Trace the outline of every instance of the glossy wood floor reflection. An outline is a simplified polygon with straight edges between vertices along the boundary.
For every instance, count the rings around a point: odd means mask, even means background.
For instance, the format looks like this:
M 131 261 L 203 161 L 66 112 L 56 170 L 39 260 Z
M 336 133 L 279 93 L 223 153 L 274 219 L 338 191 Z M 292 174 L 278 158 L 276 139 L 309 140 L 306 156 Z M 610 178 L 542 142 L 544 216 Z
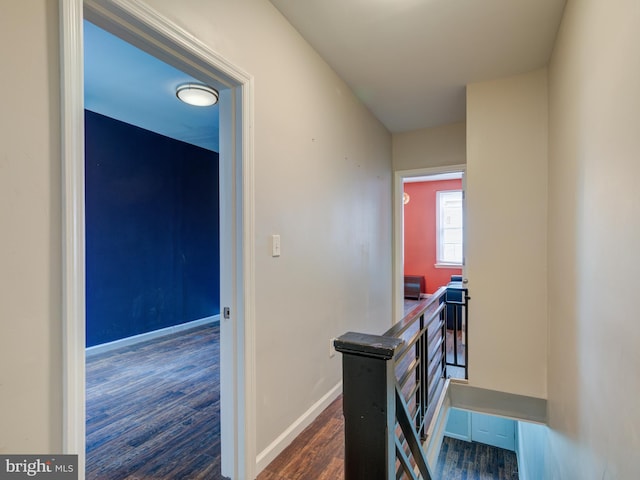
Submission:
M 344 419 L 342 413 L 342 395 L 323 411 L 312 424 L 308 427 L 258 476 L 256 480 L 344 480 Z
M 344 421 L 342 413 L 342 397 L 339 397 L 306 429 L 258 476 L 256 480 L 344 480 Z M 460 441 L 445 437 L 436 468 L 434 472 L 434 480 L 518 480 L 518 469 L 515 453 L 500 448 L 476 443 Z
M 434 476 L 438 479 L 455 480 L 519 480 L 519 475 L 516 454 L 512 451 L 475 442 L 471 442 L 445 437 L 443 442 Z
M 86 362 L 87 442 L 87 457 L 86 478 L 90 480 L 161 480 L 192 479 L 221 480 L 220 469 L 219 366 L 219 329 L 216 323 L 108 353 L 89 357 Z

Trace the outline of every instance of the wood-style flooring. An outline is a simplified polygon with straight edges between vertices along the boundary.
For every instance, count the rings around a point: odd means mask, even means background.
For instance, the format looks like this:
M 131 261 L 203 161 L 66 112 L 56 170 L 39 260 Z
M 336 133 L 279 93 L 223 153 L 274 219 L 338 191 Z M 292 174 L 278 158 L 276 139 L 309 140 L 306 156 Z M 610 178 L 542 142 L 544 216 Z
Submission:
M 443 442 L 434 476 L 436 479 L 457 480 L 519 480 L 517 460 L 514 452 L 500 448 L 486 445 L 475 442 L 471 442 L 445 437 Z
M 87 458 L 86 479 L 91 480 L 223 480 L 220 471 L 219 349 L 219 330 L 217 325 L 199 328 L 87 359 Z M 344 480 L 344 421 L 342 413 L 342 397 L 339 397 L 306 429 L 258 476 L 258 480 Z M 489 446 L 484 452 L 466 453 L 466 443 L 450 444 L 446 438 L 443 448 L 435 479 L 481 479 L 514 480 L 514 461 L 501 459 Z M 456 477 L 452 462 L 461 467 L 465 475 Z
M 344 479 L 344 419 L 342 413 L 342 395 L 320 414 L 312 424 L 308 427 L 258 476 L 256 480 L 339 480 Z
M 339 397 L 276 458 L 257 478 L 257 480 L 344 480 L 344 421 L 342 413 L 342 397 Z M 486 445 L 455 440 L 445 437 L 434 475 L 434 480 L 518 480 L 517 461 L 514 453 L 503 449 Z
M 88 357 L 86 362 L 87 454 L 86 478 L 90 480 L 181 480 L 191 479 L 222 480 L 220 469 L 219 346 L 219 329 L 217 325 L 209 325 L 96 356 Z

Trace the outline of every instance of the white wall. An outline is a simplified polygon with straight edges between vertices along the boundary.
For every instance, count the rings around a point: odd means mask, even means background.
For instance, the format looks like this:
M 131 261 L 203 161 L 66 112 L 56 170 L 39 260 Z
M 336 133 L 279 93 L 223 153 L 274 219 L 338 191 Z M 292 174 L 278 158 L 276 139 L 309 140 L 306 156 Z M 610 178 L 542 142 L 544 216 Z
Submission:
M 394 133 L 392 138 L 393 166 L 394 171 L 418 169 L 423 168 L 466 164 L 466 124 L 462 122 L 453 124 L 407 132 L 401 133 Z
M 59 104 L 58 35 L 57 3 L 46 0 L 3 0 L 0 18 L 0 57 L 2 61 L 0 88 L 4 92 L 0 117 L 0 422 L 0 453 L 32 453 L 59 452 L 61 448 L 61 384 L 61 194 Z M 30 93 L 26 95 L 15 92 L 16 85 Z
M 350 330 L 383 333 L 391 324 L 391 135 L 358 101 L 348 88 L 266 0 L 225 1 L 157 0 L 148 3 L 255 78 L 256 288 L 257 382 L 257 452 L 261 452 L 312 405 L 341 381 L 341 356 L 328 357 L 329 339 Z M 0 240 L 0 311 L 2 322 L 0 357 L 0 452 L 59 452 L 61 445 L 60 203 L 58 25 L 57 2 L 46 0 L 7 0 L 0 18 L 3 66 L 2 85 L 6 93 L 12 83 L 31 86 L 35 96 L 8 95 L 3 102 L 0 150 L 0 208 L 3 234 Z M 282 257 L 270 257 L 268 239 L 276 232 L 282 236 Z
M 640 393 L 640 326 L 638 311 L 638 273 L 640 269 L 640 190 L 637 185 L 640 174 L 640 133 L 638 117 L 640 110 L 640 55 L 640 4 L 635 0 L 616 0 L 605 2 L 597 0 L 570 1 L 567 5 L 549 69 L 550 126 L 549 147 L 549 314 L 550 338 L 549 361 L 549 407 L 551 451 L 550 466 L 556 471 L 552 478 L 609 479 L 640 478 L 640 410 L 637 406 Z
M 469 380 L 472 385 L 495 390 L 542 398 L 546 396 L 547 296 L 546 248 L 547 222 L 547 71 L 541 70 L 505 79 L 469 85 L 467 91 L 467 271 L 470 293 L 469 348 Z

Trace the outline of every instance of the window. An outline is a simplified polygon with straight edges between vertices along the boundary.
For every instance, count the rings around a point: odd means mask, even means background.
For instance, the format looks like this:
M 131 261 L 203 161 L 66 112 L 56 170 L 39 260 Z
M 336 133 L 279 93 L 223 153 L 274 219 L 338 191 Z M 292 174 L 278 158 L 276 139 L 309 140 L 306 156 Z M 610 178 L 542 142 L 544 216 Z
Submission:
M 436 229 L 437 263 L 438 266 L 450 265 L 461 266 L 463 261 L 463 198 L 461 189 L 453 191 L 440 191 L 436 192 L 437 199 L 436 204 L 436 212 L 437 224 Z

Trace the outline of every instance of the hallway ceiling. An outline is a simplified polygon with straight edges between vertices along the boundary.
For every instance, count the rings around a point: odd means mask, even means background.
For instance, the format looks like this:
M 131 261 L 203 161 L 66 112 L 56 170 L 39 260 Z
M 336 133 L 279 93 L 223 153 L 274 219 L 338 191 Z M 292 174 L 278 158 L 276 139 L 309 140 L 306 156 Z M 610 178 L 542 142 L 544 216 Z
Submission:
M 494 79 L 529 71 L 546 65 L 550 56 L 564 6 L 564 0 L 269 0 L 347 83 L 374 115 L 392 132 L 411 131 L 465 120 L 465 86 L 470 83 Z M 218 152 L 218 107 L 200 108 L 182 104 L 175 96 L 175 86 L 195 79 L 89 23 L 85 21 L 85 105 L 88 109 L 155 132 Z
M 92 111 L 160 134 L 214 151 L 219 152 L 218 129 L 218 105 L 210 107 L 196 107 L 185 104 L 176 98 L 175 90 L 178 84 L 190 82 L 201 83 L 184 73 L 94 25 L 85 20 L 84 25 L 85 108 Z
M 546 65 L 550 56 L 566 0 L 269 0 L 349 85 L 375 116 L 392 132 L 408 131 L 452 123 L 465 120 L 465 88 L 467 84 L 505 77 L 533 70 Z

